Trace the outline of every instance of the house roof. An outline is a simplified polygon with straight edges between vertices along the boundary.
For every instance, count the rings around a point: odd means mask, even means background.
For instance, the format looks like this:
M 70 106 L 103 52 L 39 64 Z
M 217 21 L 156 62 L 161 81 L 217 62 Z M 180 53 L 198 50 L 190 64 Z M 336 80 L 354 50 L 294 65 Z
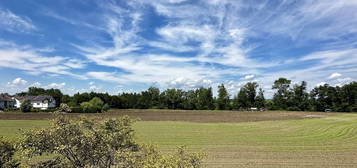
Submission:
M 34 101 L 40 101 L 49 100 L 53 100 L 55 99 L 51 96 L 46 95 L 42 95 L 40 96 L 28 96 L 14 97 L 17 99 L 21 101 L 27 100 Z
M 13 101 L 13 99 L 9 96 L 5 94 L 0 94 L 0 101 Z

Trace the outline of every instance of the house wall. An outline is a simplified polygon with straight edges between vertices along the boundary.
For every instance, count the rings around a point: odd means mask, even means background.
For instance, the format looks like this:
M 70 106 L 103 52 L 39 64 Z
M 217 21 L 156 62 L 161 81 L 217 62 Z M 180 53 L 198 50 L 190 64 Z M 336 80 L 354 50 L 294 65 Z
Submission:
M 7 108 L 14 107 L 14 102 L 12 101 L 5 101 L 7 102 L 3 101 L 0 101 L 0 109 L 6 109 Z
M 15 106 L 16 108 L 20 108 L 21 104 L 21 102 L 17 99 L 15 99 Z
M 42 108 L 40 109 L 54 108 L 56 107 L 56 103 L 54 99 L 52 102 L 49 102 L 45 103 L 41 101 L 31 101 L 31 104 L 33 108 Z M 16 100 L 15 107 L 20 108 L 21 104 L 21 103 L 18 99 L 14 99 Z
M 5 107 L 4 106 L 4 102 L 2 101 L 0 101 L 0 109 L 4 109 Z

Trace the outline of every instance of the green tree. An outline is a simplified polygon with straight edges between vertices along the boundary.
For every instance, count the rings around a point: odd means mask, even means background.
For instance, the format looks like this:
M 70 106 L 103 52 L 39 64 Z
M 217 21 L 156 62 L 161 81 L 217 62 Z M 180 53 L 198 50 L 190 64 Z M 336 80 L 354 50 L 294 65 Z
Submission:
M 235 109 L 240 109 L 238 110 L 247 109 L 250 107 L 248 99 L 248 96 L 246 88 L 242 87 L 242 89 L 241 87 L 238 93 L 234 98 L 233 104 L 234 108 Z
M 218 86 L 218 97 L 216 101 L 217 107 L 215 107 L 219 110 L 226 110 L 230 108 L 229 106 L 230 102 L 229 95 L 226 89 L 223 84 L 222 84 Z
M 261 108 L 265 108 L 265 103 L 264 90 L 261 88 L 260 88 L 258 93 L 256 97 L 255 104 L 255 106 L 261 109 Z
M 304 81 L 303 80 L 299 86 L 299 84 L 295 84 L 292 90 L 291 102 L 290 103 L 291 107 L 290 107 L 292 110 L 301 111 L 299 110 L 303 111 L 307 110 L 309 106 L 309 99 L 308 101 L 309 95 L 306 90 L 307 90 L 307 83 Z
M 214 108 L 214 101 L 213 97 L 212 88 L 200 88 L 196 90 L 197 99 L 197 103 L 196 105 L 197 109 L 202 110 L 213 110 Z
M 20 111 L 23 112 L 31 112 L 32 105 L 30 100 L 25 99 L 21 104 L 20 107 Z
M 181 109 L 183 108 L 184 96 L 183 98 L 184 92 L 182 90 L 178 89 L 166 89 L 162 94 L 163 99 L 164 97 L 164 103 L 165 103 L 167 108 L 172 109 Z
M 291 91 L 290 93 L 289 89 L 291 82 L 292 81 L 285 78 L 279 78 L 279 79 L 275 81 L 273 87 L 272 85 L 272 89 L 274 89 L 278 91 L 274 94 L 273 99 L 274 107 L 277 109 L 287 109 L 288 105 L 288 101 Z
M 189 90 L 185 92 L 184 91 L 183 100 L 184 98 L 183 103 L 183 108 L 187 110 L 192 110 L 199 109 L 201 108 L 196 106 L 201 105 L 198 102 L 197 92 L 199 91 L 195 90 Z
M 336 90 L 336 88 L 331 86 L 327 84 L 324 85 L 316 87 L 310 92 L 311 100 L 311 101 L 313 105 L 313 110 L 316 111 L 323 111 L 326 109 L 334 109 L 336 103 L 338 98 L 338 93 Z
M 252 107 L 256 106 L 256 102 L 255 104 L 257 93 L 257 89 L 259 85 L 255 82 L 248 82 L 248 83 L 244 85 L 244 89 L 245 88 L 248 100 L 248 103 L 250 107 Z

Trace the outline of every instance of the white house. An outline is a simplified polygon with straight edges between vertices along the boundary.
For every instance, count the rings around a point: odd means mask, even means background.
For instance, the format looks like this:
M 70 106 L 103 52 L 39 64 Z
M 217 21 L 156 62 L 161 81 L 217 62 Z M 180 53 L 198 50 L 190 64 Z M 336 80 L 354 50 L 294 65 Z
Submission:
M 8 108 L 14 107 L 15 103 L 15 101 L 9 96 L 5 94 L 0 94 L 0 110 L 2 110 Z
M 16 100 L 15 106 L 18 108 L 20 108 L 22 102 L 26 100 L 30 100 L 32 107 L 35 108 L 45 109 L 52 108 L 56 107 L 56 103 L 55 99 L 51 96 L 24 96 L 20 97 L 14 97 L 15 102 Z

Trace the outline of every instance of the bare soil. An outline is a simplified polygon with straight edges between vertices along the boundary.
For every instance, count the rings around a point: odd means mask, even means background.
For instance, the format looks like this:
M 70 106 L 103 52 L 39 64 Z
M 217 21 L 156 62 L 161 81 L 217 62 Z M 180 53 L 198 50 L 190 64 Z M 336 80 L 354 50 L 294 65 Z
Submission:
M 227 111 L 205 110 L 156 110 L 148 109 L 150 110 L 126 109 L 114 109 L 104 113 L 88 114 L 64 114 L 70 117 L 77 117 L 81 115 L 103 118 L 109 118 L 118 117 L 122 116 L 127 115 L 131 117 L 138 118 L 142 121 L 179 121 L 190 122 L 213 123 L 224 122 L 229 123 L 248 122 L 279 120 L 303 119 L 320 118 L 337 115 L 334 113 L 313 112 L 275 111 L 253 111 L 255 112 L 247 111 Z M 51 113 L 17 113 L 8 112 L 4 113 L 0 113 L 0 120 L 46 120 L 51 119 L 55 116 Z

